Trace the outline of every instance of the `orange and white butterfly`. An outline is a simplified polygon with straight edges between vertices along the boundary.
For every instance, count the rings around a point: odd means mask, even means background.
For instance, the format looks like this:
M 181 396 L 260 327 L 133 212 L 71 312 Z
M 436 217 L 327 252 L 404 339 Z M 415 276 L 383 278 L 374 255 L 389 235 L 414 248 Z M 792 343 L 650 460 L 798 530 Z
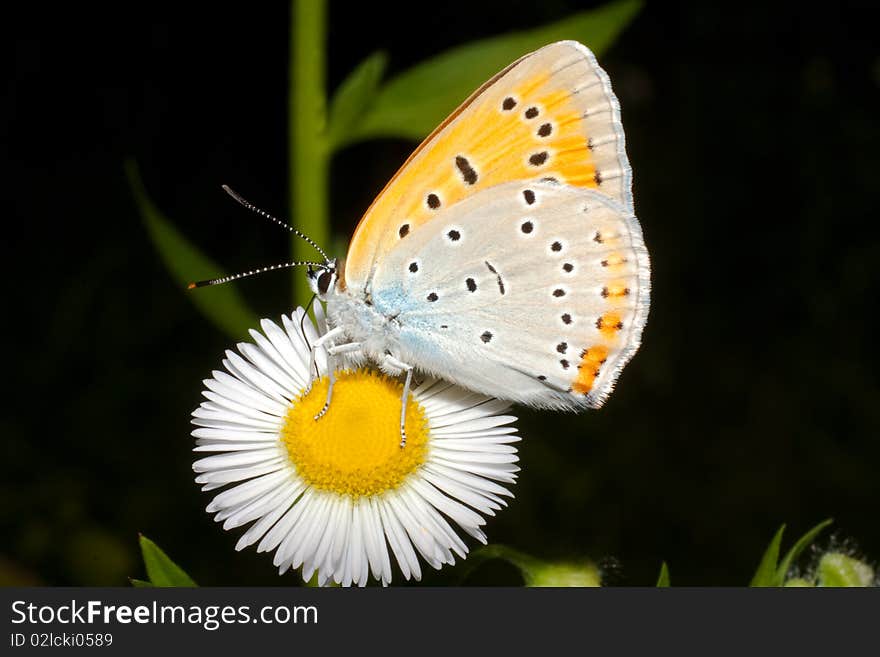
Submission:
M 325 304 L 330 330 L 320 340 L 333 355 L 344 353 L 351 363 L 373 362 L 392 375 L 405 374 L 403 409 L 414 369 L 494 397 L 535 407 L 575 410 L 602 405 L 621 370 L 638 348 L 649 307 L 649 258 L 633 208 L 631 178 L 619 108 L 607 76 L 589 49 L 575 41 L 553 43 L 517 60 L 478 89 L 417 148 L 368 209 L 356 229 L 345 261 L 330 259 L 308 273 L 312 289 Z M 401 436 L 406 444 L 401 411 Z

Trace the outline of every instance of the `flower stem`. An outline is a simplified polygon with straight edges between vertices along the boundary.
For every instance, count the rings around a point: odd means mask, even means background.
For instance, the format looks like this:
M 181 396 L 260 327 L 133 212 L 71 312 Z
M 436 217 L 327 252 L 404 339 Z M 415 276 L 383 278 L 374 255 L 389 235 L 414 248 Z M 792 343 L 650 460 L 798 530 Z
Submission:
M 326 0 L 292 0 L 291 13 L 291 27 L 289 97 L 289 203 L 293 224 L 323 247 L 329 244 L 329 207 L 328 198 L 329 150 L 325 133 L 326 113 L 325 65 L 326 17 Z M 293 304 L 305 306 L 311 295 L 303 271 L 293 268 Z M 305 241 L 291 235 L 291 257 L 296 260 L 313 260 L 321 258 Z

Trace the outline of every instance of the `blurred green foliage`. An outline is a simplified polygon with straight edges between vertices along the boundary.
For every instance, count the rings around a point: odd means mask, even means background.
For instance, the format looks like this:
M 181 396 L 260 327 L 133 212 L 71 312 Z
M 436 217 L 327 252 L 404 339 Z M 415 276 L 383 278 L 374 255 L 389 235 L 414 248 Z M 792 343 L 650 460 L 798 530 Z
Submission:
M 183 289 L 193 280 L 215 277 L 220 267 L 188 241 L 172 223 L 156 208 L 145 191 L 136 163 L 132 159 L 125 162 L 126 174 L 151 240 L 176 283 Z M 219 285 L 199 289 L 197 293 L 189 293 L 188 297 L 194 303 L 201 313 L 219 328 L 234 338 L 242 338 L 248 335 L 248 329 L 257 325 L 259 318 L 251 311 L 234 285 Z

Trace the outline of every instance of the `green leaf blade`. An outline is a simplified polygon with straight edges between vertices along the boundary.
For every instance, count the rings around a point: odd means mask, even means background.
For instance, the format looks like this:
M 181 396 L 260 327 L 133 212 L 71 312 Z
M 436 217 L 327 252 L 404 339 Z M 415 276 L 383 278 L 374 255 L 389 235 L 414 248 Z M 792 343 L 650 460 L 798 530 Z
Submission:
M 141 535 L 139 541 L 143 558 L 149 579 L 149 584 L 156 587 L 194 587 L 198 586 L 187 573 L 168 557 L 166 553 L 147 537 Z M 136 586 L 135 581 L 131 582 Z
M 352 136 L 352 141 L 381 137 L 401 137 L 417 140 L 426 136 L 448 115 L 476 89 L 498 72 L 520 57 L 552 42 L 569 39 L 581 41 L 597 54 L 604 52 L 637 14 L 642 5 L 641 0 L 618 0 L 593 10 L 581 12 L 554 23 L 531 30 L 488 38 L 453 48 L 394 77 L 380 89 L 372 105 Z
M 339 86 L 332 99 L 329 111 L 327 137 L 331 151 L 341 148 L 353 136 L 352 130 L 367 112 L 377 92 L 388 61 L 387 53 L 378 51 L 369 56 L 356 67 Z
M 186 239 L 168 218 L 164 216 L 152 202 L 145 189 L 135 162 L 128 159 L 125 164 L 126 175 L 146 229 L 159 255 L 172 277 L 202 314 L 234 339 L 246 336 L 249 328 L 257 325 L 258 317 L 250 310 L 233 284 L 229 284 L 202 288 L 196 291 L 186 292 L 186 284 L 197 278 L 219 277 L 223 275 L 221 268 Z
M 663 588 L 670 587 L 671 583 L 669 570 L 666 561 L 662 562 L 660 571 L 656 585 L 659 588 Z
M 750 587 L 770 587 L 777 586 L 777 566 L 779 558 L 780 547 L 785 527 L 784 523 L 776 533 L 768 546 L 750 583 Z
M 819 533 L 832 523 L 834 520 L 829 518 L 821 522 L 801 536 L 797 542 L 791 547 L 777 568 L 776 585 L 780 586 L 784 583 L 786 575 L 790 569 L 792 564 L 805 549 L 814 542 Z

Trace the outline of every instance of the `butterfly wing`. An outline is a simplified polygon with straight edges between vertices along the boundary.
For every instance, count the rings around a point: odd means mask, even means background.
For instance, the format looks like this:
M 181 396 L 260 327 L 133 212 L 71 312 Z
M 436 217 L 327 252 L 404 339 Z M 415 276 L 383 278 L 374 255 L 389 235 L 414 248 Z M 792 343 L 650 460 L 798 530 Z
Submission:
M 549 177 L 572 186 L 597 189 L 632 212 L 631 170 L 627 160 L 618 104 L 607 76 L 588 49 L 575 41 L 556 42 L 521 58 L 480 88 L 421 144 L 383 190 L 361 220 L 353 236 L 345 264 L 344 279 L 350 290 L 368 291 L 371 278 L 381 260 L 399 241 L 433 220 L 443 210 L 494 185 L 511 181 Z
M 540 407 L 571 408 L 600 406 L 611 390 L 619 372 L 638 347 L 649 304 L 649 262 L 638 222 L 627 207 L 596 191 L 550 182 L 509 182 L 478 192 L 443 211 L 391 251 L 376 270 L 372 299 L 377 311 L 395 318 L 399 328 L 400 357 L 426 371 L 487 394 Z

